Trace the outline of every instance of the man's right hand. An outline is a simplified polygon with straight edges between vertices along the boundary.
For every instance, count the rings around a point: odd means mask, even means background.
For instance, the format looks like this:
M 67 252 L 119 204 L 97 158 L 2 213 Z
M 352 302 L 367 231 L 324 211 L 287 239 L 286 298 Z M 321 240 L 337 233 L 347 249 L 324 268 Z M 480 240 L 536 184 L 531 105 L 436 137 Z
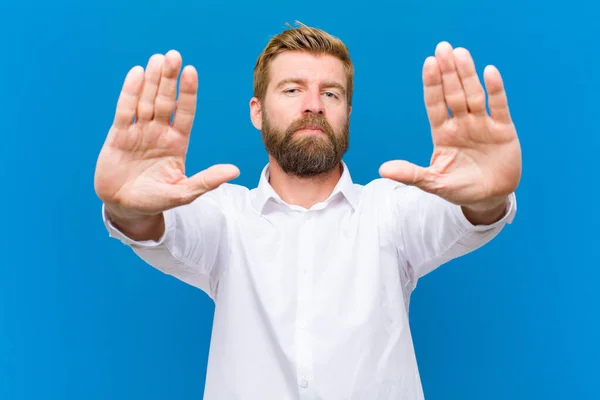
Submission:
M 114 120 L 97 160 L 94 182 L 96 193 L 103 202 L 111 217 L 119 223 L 139 224 L 162 215 L 165 210 L 190 203 L 201 195 L 238 176 L 239 168 L 229 164 L 215 165 L 190 177 L 185 175 L 185 160 L 196 109 L 198 78 L 196 70 L 191 66 L 186 66 L 182 71 L 178 99 L 177 94 L 177 82 L 182 63 L 181 55 L 172 49 L 165 56 L 158 54 L 151 57 L 145 71 L 138 65 L 127 73 L 118 101 Z

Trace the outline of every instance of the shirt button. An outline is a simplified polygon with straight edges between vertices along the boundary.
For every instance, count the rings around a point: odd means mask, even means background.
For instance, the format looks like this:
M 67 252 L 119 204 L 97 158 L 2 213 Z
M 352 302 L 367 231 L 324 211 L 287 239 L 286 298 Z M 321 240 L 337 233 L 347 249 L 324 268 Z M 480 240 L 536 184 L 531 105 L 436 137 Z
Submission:
M 300 384 L 302 386 L 300 387 L 306 388 L 308 386 L 308 382 L 306 380 L 302 380 Z

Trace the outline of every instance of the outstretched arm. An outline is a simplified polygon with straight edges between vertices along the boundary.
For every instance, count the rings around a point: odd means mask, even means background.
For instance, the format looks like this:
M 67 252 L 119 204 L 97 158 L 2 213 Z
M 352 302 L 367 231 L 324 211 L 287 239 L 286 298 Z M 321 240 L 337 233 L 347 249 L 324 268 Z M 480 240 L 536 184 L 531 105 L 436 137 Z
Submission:
M 186 66 L 181 73 L 182 59 L 179 53 L 173 50 L 164 55 L 156 54 L 151 57 L 145 70 L 139 66 L 132 68 L 126 76 L 117 104 L 114 120 L 97 160 L 94 182 L 96 192 L 103 204 L 103 217 L 108 231 L 129 246 L 147 263 L 165 272 L 202 289 L 212 295 L 228 250 L 226 218 L 222 209 L 226 193 L 219 186 L 238 176 L 238 168 L 229 164 L 212 166 L 193 175 L 186 174 L 185 161 L 196 108 L 198 78 L 196 70 L 191 66 Z M 176 91 L 180 80 L 179 97 Z
M 422 167 L 403 160 L 388 161 L 379 168 L 381 176 L 401 183 L 394 192 L 391 205 L 395 211 L 395 233 L 399 249 L 406 256 L 413 279 L 417 279 L 443 263 L 481 247 L 499 233 L 505 223 L 512 221 L 516 207 L 514 193 L 520 181 L 522 167 L 520 146 L 516 130 L 511 118 L 503 82 L 498 70 L 492 66 L 485 67 L 484 73 L 489 114 L 486 109 L 486 93 L 477 75 L 472 57 L 465 48 L 454 49 L 445 41 L 436 47 L 435 56 L 426 58 L 423 68 L 424 97 L 434 148 L 429 167 Z

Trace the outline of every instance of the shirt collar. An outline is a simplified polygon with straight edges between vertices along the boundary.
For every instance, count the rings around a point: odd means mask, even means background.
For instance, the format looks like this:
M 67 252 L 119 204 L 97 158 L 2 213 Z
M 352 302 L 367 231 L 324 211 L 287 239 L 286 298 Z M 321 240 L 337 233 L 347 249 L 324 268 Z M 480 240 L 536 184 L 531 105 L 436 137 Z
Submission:
M 282 204 L 286 204 L 275 191 L 269 182 L 269 163 L 263 169 L 260 178 L 258 186 L 255 190 L 254 198 L 251 200 L 255 209 L 262 213 L 264 207 L 268 201 L 272 200 Z M 322 202 L 325 206 L 329 201 L 337 196 L 342 195 L 355 210 L 358 202 L 358 196 L 348 168 L 344 161 L 342 161 L 342 174 L 337 184 L 328 199 Z

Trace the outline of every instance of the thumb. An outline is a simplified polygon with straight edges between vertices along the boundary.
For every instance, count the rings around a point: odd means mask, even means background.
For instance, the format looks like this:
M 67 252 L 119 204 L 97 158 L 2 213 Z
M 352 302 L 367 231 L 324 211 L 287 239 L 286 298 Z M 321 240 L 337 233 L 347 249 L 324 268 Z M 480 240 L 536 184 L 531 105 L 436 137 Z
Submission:
M 428 173 L 428 169 L 403 160 L 396 160 L 392 161 L 388 161 L 380 166 L 379 171 L 381 177 L 391 179 L 407 185 L 413 185 L 426 190 L 428 183 L 427 179 Z
M 197 173 L 183 181 L 182 184 L 191 198 L 190 201 L 207 192 L 215 189 L 224 183 L 236 178 L 240 175 L 239 169 L 235 166 L 231 164 L 217 164 Z

